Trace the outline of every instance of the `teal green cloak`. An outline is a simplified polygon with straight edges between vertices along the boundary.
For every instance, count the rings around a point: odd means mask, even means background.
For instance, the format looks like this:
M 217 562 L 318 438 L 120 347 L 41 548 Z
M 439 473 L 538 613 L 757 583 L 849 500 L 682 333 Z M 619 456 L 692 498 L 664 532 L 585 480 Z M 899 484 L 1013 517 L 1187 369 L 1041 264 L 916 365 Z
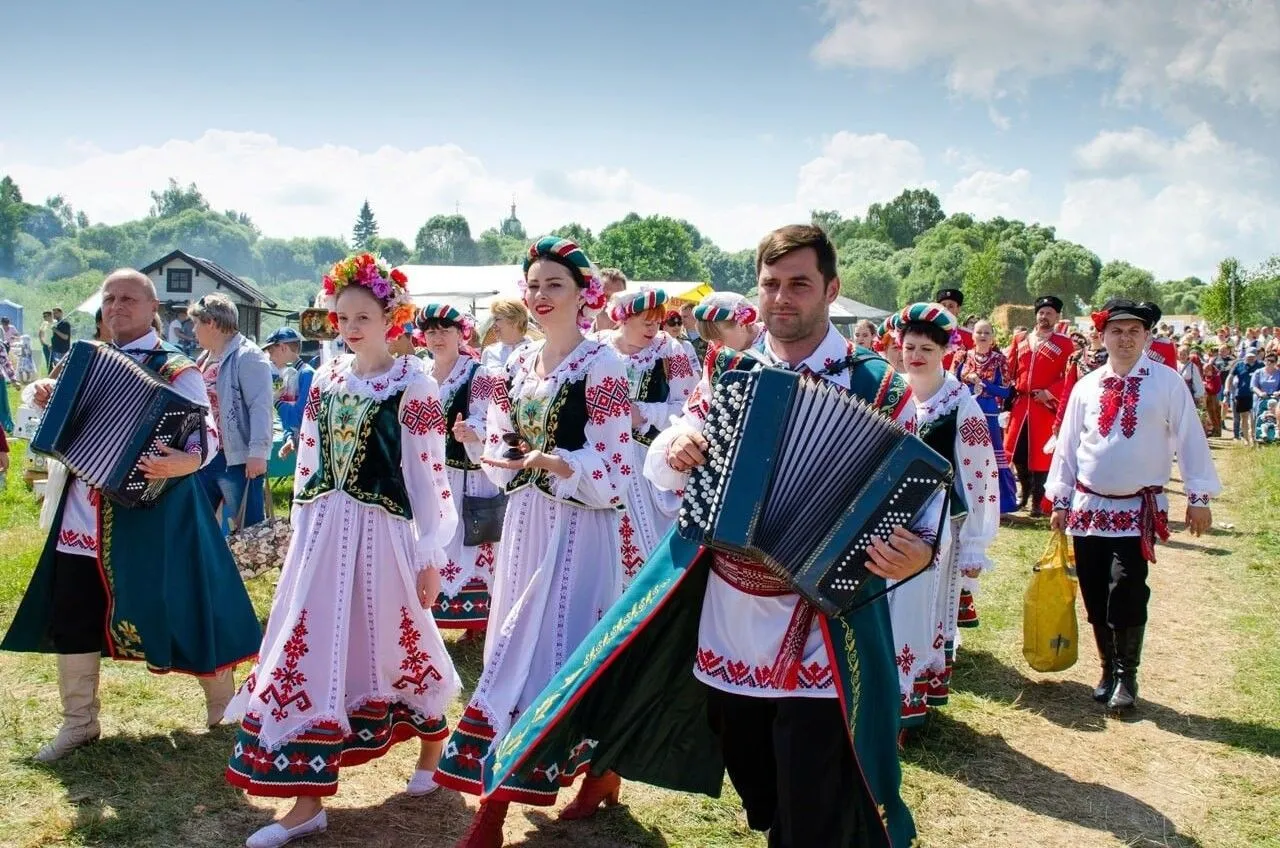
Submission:
M 145 662 L 150 670 L 160 673 L 177 671 L 206 677 L 256 656 L 262 638 L 261 628 L 235 564 L 208 502 L 194 475 L 172 481 L 158 501 L 151 507 L 125 508 L 102 497 L 99 507 L 99 549 L 95 558 L 107 598 L 103 656 Z M 55 653 L 49 633 L 57 537 L 70 488 L 68 480 L 48 538 L 26 592 L 0 649 L 21 652 Z M 169 380 L 192 363 L 164 345 L 146 365 Z
M 485 793 L 517 787 L 529 794 L 550 794 L 589 766 L 593 774 L 612 769 L 624 778 L 674 790 L 719 797 L 725 772 L 720 748 L 707 719 L 707 688 L 693 676 L 700 613 L 710 565 L 710 551 L 669 532 L 620 600 L 608 612 L 535 701 L 523 713 L 482 768 Z M 887 603 L 881 598 L 843 618 L 819 616 L 860 777 L 881 816 L 880 845 L 901 848 L 915 844 L 914 820 L 901 798 L 897 742 L 900 702 Z M 872 594 L 884 587 L 878 577 L 866 586 Z

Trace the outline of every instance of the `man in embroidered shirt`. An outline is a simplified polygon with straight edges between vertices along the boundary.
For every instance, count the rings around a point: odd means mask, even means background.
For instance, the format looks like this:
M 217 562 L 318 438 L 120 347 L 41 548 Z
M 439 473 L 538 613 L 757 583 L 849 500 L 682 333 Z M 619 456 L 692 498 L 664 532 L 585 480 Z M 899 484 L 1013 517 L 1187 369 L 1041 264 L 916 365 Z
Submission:
M 46 493 L 59 504 L 48 540 L 1 649 L 56 654 L 64 722 L 56 738 L 39 750 L 36 759 L 48 763 L 99 737 L 97 685 L 101 656 L 145 661 L 150 670 L 183 672 L 198 676 L 205 691 L 207 722 L 215 725 L 234 692 L 231 667 L 255 654 L 262 634 L 245 588 L 193 476 L 205 457 L 206 435 L 197 431 L 181 450 L 162 445 L 158 454 L 144 456 L 138 463 L 149 479 L 171 478 L 168 490 L 150 507 L 128 508 L 113 503 L 81 479 L 71 476 L 62 490 Z M 152 323 L 158 306 L 153 283 L 137 271 L 122 268 L 108 276 L 101 287 L 104 323 L 117 347 L 167 382 L 180 395 L 207 408 L 209 404 L 202 377 L 192 362 L 159 340 Z M 42 379 L 29 387 L 32 402 L 43 408 L 50 399 L 55 381 Z
M 1156 541 L 1168 538 L 1167 503 L 1163 493 L 1176 451 L 1188 500 L 1185 519 L 1189 531 L 1196 537 L 1210 530 L 1212 519 L 1209 501 L 1221 488 L 1193 400 L 1178 372 L 1154 363 L 1145 352 L 1156 313 L 1146 304 L 1113 298 L 1094 319 L 1104 324 L 1103 339 L 1109 361 L 1080 380 L 1067 403 L 1045 492 L 1052 500 L 1051 528 L 1072 534 L 1081 592 L 1100 655 L 1103 675 L 1092 696 L 1114 711 L 1127 712 L 1136 707 L 1137 680 L 1150 593 L 1146 580 Z
M 758 581 L 768 573 L 756 562 L 716 553 L 703 602 L 694 676 L 709 688 L 710 720 L 718 735 L 727 771 L 743 801 L 751 828 L 770 831 L 770 846 L 834 846 L 900 844 L 904 829 L 891 812 L 883 824 L 874 813 L 876 805 L 896 802 L 896 788 L 873 787 L 858 777 L 868 765 L 852 755 L 823 631 L 807 604 L 787 588 L 764 592 Z M 847 389 L 860 368 L 881 369 L 889 381 L 900 381 L 880 359 L 841 369 L 854 348 L 831 326 L 827 310 L 839 292 L 835 250 L 820 228 L 793 225 L 766 235 L 757 252 L 761 315 L 768 330 L 756 352 L 774 366 L 812 371 Z M 707 442 L 700 433 L 713 375 L 706 374 L 682 417 L 652 443 L 644 471 L 661 489 L 681 490 L 691 468 L 703 462 Z M 931 562 L 932 544 L 943 524 L 941 493 L 910 532 L 902 528 L 872 546 L 873 571 L 889 580 L 901 580 L 920 571 Z M 789 644 L 795 644 L 801 679 L 787 683 L 777 674 Z M 914 406 L 904 385 L 892 413 L 903 422 L 914 418 Z M 853 624 L 860 652 L 877 643 L 877 634 Z M 892 711 L 897 703 L 896 673 L 883 693 L 883 709 Z M 893 663 L 891 639 L 869 663 Z M 791 638 L 799 617 L 803 621 L 799 641 Z M 897 811 L 910 827 L 909 813 Z

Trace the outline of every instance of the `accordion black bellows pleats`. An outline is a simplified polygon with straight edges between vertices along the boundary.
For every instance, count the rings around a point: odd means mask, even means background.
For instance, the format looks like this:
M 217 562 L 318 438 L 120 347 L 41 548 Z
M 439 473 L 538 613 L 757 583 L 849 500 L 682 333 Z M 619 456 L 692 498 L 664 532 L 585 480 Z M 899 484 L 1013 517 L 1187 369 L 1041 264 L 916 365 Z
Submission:
M 893 421 L 835 384 L 772 367 L 749 371 L 730 371 L 717 380 L 703 434 L 708 442 L 708 462 L 690 472 L 678 521 L 678 533 L 691 540 L 756 558 L 827 615 L 841 615 L 859 605 L 859 594 L 868 577 L 866 548 L 875 537 L 888 537 L 897 526 L 910 526 L 933 497 L 950 486 L 954 474 L 949 462 Z
M 78 340 L 64 361 L 62 371 L 31 444 L 32 450 L 59 460 L 75 475 L 123 506 L 145 506 L 156 501 L 168 486 L 168 480 L 148 481 L 137 467 L 142 456 L 157 454 L 159 443 L 181 450 L 190 436 L 204 427 L 205 408 L 174 391 L 166 381 L 119 350 L 105 345 Z

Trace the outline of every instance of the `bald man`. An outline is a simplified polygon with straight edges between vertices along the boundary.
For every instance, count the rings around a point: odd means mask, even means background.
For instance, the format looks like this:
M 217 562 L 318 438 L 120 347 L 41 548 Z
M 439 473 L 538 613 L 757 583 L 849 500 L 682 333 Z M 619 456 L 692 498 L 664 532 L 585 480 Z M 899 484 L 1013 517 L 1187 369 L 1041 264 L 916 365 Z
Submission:
M 231 668 L 255 655 L 262 635 L 258 621 L 224 540 L 193 474 L 212 454 L 210 426 L 192 436 L 182 450 L 163 446 L 161 455 L 145 457 L 138 464 L 148 478 L 173 480 L 159 500 L 147 508 L 128 508 L 115 503 L 82 480 L 69 475 L 64 489 L 46 493 L 58 503 L 49 538 L 1 649 L 56 654 L 63 724 L 56 738 L 38 751 L 35 760 L 49 763 L 100 737 L 97 691 L 101 656 L 144 661 L 157 673 L 173 671 L 197 675 L 205 691 L 206 719 L 210 727 L 218 723 L 234 691 Z M 158 304 L 152 281 L 133 269 L 121 269 L 107 276 L 101 288 L 104 330 L 116 347 L 168 383 L 178 394 L 208 409 L 209 401 L 202 376 L 190 360 L 158 338 L 153 323 Z M 49 402 L 55 380 L 40 380 L 24 392 L 41 409 Z

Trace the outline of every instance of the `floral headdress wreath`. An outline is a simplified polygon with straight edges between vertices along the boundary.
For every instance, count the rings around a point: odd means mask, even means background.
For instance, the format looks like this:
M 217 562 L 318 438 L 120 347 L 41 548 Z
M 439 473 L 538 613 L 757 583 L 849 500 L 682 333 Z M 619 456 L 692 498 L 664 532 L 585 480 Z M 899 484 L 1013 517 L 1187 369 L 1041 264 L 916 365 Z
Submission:
M 908 305 L 896 315 L 897 320 L 892 328 L 895 333 L 897 345 L 901 346 L 903 328 L 910 323 L 923 323 L 932 324 L 949 334 L 949 346 L 956 347 L 962 343 L 958 333 L 958 322 L 952 314 L 938 303 L 926 303 L 922 302 Z
M 556 256 L 565 260 L 578 269 L 586 285 L 583 291 L 584 305 L 579 309 L 578 324 L 580 328 L 587 329 L 596 315 L 605 307 L 607 300 L 599 273 L 582 249 L 573 241 L 553 236 L 545 236 L 530 245 L 523 264 L 523 275 L 520 281 L 522 296 L 527 306 L 527 276 L 530 266 L 539 259 Z
M 758 313 L 755 307 L 742 295 L 730 292 L 716 292 L 707 296 L 694 308 L 693 313 L 695 319 L 709 322 L 732 321 L 741 326 L 750 325 L 758 319 Z
M 475 335 L 475 319 L 469 314 L 447 303 L 428 303 L 418 311 L 416 321 L 420 332 L 427 321 L 433 319 L 455 323 L 459 326 L 462 339 L 469 342 Z
M 319 306 L 328 310 L 329 323 L 337 330 L 336 304 L 338 295 L 344 287 L 355 285 L 367 288 L 382 304 L 390 324 L 386 337 L 389 341 L 405 333 L 404 325 L 414 318 L 414 307 L 407 288 L 408 278 L 398 269 L 391 269 L 386 262 L 365 251 L 338 261 L 323 278 Z

